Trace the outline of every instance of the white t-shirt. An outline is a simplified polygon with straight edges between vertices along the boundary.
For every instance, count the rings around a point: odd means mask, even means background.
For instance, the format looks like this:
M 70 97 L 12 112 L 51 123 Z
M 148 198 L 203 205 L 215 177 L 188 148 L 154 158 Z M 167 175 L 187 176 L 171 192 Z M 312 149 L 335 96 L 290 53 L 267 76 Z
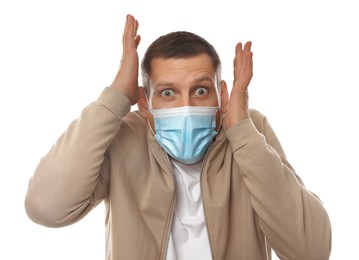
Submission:
M 177 195 L 175 208 L 169 242 L 167 252 L 167 260 L 211 260 L 212 258 L 208 236 L 201 194 L 200 176 L 202 165 L 202 161 L 192 165 L 187 165 L 171 159 L 176 185 Z

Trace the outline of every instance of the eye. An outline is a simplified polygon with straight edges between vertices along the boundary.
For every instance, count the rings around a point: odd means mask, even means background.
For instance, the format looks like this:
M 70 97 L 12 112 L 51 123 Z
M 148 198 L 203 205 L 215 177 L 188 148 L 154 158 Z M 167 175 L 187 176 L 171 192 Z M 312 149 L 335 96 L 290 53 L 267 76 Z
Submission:
M 198 96 L 202 96 L 208 94 L 208 89 L 204 87 L 200 87 L 195 90 L 195 95 Z
M 160 92 L 161 96 L 165 97 L 169 97 L 174 96 L 174 91 L 170 89 L 166 89 Z

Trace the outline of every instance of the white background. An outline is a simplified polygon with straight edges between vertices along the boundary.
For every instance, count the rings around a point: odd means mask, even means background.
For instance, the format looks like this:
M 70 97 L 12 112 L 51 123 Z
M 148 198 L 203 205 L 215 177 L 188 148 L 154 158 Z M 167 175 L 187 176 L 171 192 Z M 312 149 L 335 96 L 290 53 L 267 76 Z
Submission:
M 118 68 L 121 55 L 121 39 L 126 13 L 134 14 L 140 22 L 139 34 L 143 37 L 139 50 L 141 58 L 148 45 L 160 35 L 177 30 L 188 30 L 203 36 L 213 44 L 222 58 L 224 78 L 230 86 L 232 79 L 232 62 L 236 41 L 253 41 L 254 63 L 254 77 L 250 86 L 250 106 L 265 113 L 280 139 L 290 161 L 309 189 L 315 192 L 322 200 L 331 218 L 333 234 L 332 260 L 355 259 L 358 254 L 358 209 L 359 188 L 357 184 L 358 166 L 359 129 L 358 118 L 358 78 L 359 42 L 358 35 L 359 15 L 354 0 L 320 1 L 253 1 L 174 1 L 66 0 L 59 1 L 39 0 L 0 0 L 0 111 L 1 209 L 0 234 L 1 242 L 0 259 L 104 259 L 104 208 L 102 204 L 81 221 L 71 226 L 59 229 L 51 229 L 34 224 L 27 218 L 23 204 L 28 182 L 38 162 L 72 120 L 78 117 L 83 107 L 96 98 L 105 86 L 110 84 Z

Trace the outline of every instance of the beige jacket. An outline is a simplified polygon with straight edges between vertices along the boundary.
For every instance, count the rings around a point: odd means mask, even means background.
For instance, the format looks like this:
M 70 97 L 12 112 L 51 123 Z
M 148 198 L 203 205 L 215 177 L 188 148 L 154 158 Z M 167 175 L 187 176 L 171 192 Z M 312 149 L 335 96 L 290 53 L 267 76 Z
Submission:
M 167 155 L 153 137 L 146 121 L 140 117 L 139 112 L 130 112 L 130 104 L 127 98 L 116 89 L 106 88 L 97 100 L 84 109 L 79 119 L 75 120 L 41 161 L 29 183 L 25 204 L 28 215 L 34 222 L 51 227 L 59 227 L 69 225 L 81 219 L 92 209 L 102 201 L 106 203 L 106 260 L 165 259 L 169 235 L 176 198 L 175 186 L 171 166 Z M 234 259 L 249 260 L 271 259 L 270 251 L 271 247 L 281 259 L 300 260 L 324 260 L 329 258 L 331 243 L 331 228 L 328 216 L 319 199 L 306 189 L 287 160 L 278 139 L 264 116 L 257 111 L 252 110 L 250 118 L 224 132 L 220 131 L 205 157 L 201 177 L 201 186 L 209 238 L 214 260 L 230 260 Z

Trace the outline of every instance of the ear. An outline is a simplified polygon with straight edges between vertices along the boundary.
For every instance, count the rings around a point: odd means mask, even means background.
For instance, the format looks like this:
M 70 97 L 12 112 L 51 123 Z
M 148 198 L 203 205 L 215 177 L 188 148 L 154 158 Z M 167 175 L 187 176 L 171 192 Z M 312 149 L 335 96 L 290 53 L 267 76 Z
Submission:
M 137 104 L 140 114 L 144 119 L 148 119 L 149 118 L 151 114 L 148 106 L 147 101 L 145 94 L 145 91 L 143 87 L 139 87 L 139 98 Z
M 228 109 L 229 96 L 226 82 L 223 79 L 220 84 L 221 84 L 221 109 L 220 107 L 221 114 L 226 114 Z

